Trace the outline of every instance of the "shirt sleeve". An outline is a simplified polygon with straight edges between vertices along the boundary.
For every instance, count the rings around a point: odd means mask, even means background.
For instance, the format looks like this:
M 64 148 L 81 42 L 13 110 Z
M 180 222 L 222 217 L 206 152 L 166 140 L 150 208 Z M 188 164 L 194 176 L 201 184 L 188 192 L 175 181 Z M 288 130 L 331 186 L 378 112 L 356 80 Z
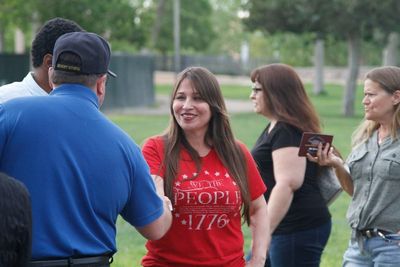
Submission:
M 152 178 L 150 174 L 149 168 L 141 152 L 139 147 L 135 146 L 133 152 L 132 158 L 133 162 L 132 164 L 133 182 L 129 201 L 125 206 L 121 214 L 125 220 L 126 220 L 134 226 L 141 227 L 151 223 L 160 217 L 163 213 L 163 200 L 158 195 Z
M 254 200 L 266 192 L 267 188 L 261 177 L 261 176 L 257 168 L 257 166 L 251 154 L 247 148 L 244 144 L 239 142 L 239 144 L 243 152 L 246 159 L 247 167 L 248 183 L 251 199 L 252 200 Z
M 274 128 L 273 134 L 271 138 L 271 141 L 272 151 L 282 148 L 287 147 L 299 147 L 300 145 L 302 133 L 300 130 L 288 124 L 284 123 L 281 122 L 276 125 L 276 129 Z
M 154 137 L 147 140 L 146 140 L 143 146 L 142 151 L 142 152 L 147 163 L 149 165 L 151 174 L 156 175 L 157 175 L 163 178 L 165 173 L 162 163 L 163 165 L 164 150 L 163 146 L 163 141 L 161 137 Z

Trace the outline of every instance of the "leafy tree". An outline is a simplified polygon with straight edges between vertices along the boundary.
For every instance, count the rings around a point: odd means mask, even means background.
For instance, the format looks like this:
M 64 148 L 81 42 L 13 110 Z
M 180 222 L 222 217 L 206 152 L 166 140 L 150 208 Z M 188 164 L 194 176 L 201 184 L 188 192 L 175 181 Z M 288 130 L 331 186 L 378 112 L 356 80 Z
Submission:
M 249 0 L 246 6 L 250 13 L 250 18 L 244 22 L 251 29 L 262 29 L 269 32 L 284 31 L 288 31 L 300 33 L 309 31 L 317 33 L 317 37 L 322 38 L 326 34 L 332 34 L 339 38 L 347 40 L 348 44 L 348 61 L 349 69 L 348 78 L 346 82 L 343 106 L 343 112 L 345 116 L 350 116 L 354 115 L 354 104 L 357 79 L 359 71 L 359 65 L 361 58 L 361 44 L 363 40 L 371 39 L 375 31 L 380 31 L 385 34 L 396 28 L 396 24 L 400 3 L 395 0 L 384 0 L 380 1 L 370 0 L 333 0 L 329 1 L 319 0 Z
M 211 43 L 208 49 L 208 52 L 215 54 L 219 53 L 228 54 L 234 57 L 238 57 L 242 46 L 243 40 L 248 39 L 248 33 L 245 32 L 240 16 L 240 12 L 242 11 L 241 0 L 227 0 L 223 1 L 215 0 L 209 0 L 212 6 L 214 11 L 212 14 L 212 22 L 214 30 L 218 34 L 218 38 L 215 38 Z
M 215 36 L 211 22 L 212 8 L 208 0 L 202 0 L 190 1 L 184 0 L 180 2 L 180 24 L 181 48 L 187 51 L 205 51 Z M 154 48 L 161 52 L 164 55 L 173 50 L 173 1 L 166 1 L 163 13 L 164 15 L 161 19 L 160 27 L 157 38 L 157 43 L 154 44 Z M 152 14 L 157 14 L 154 10 Z
M 88 31 L 95 32 L 104 36 L 109 39 L 116 40 L 125 40 L 134 43 L 138 46 L 141 46 L 147 41 L 143 30 L 135 23 L 137 16 L 136 11 L 137 7 L 132 5 L 129 0 L 109 0 L 105 1 L 81 0 L 59 0 L 55 1 L 41 0 L 30 0 L 36 2 L 37 11 L 39 15 L 39 21 L 43 22 L 53 17 L 64 17 L 75 21 Z
M 361 44 L 363 40 L 368 40 L 372 39 L 374 32 L 379 31 L 387 36 L 392 31 L 397 28 L 397 17 L 400 10 L 400 3 L 396 0 L 384 0 L 380 1 L 368 0 L 334 0 L 329 2 L 331 5 L 331 10 L 332 14 L 339 14 L 335 22 L 328 25 L 328 30 L 337 36 L 347 39 L 348 45 L 348 72 L 343 103 L 343 112 L 345 116 L 354 116 L 354 107 L 355 93 L 359 71 L 359 66 L 361 59 Z
M 32 0 L 28 1 L 20 0 L 0 0 L 0 37 L 2 29 L 9 30 L 15 27 L 20 27 L 26 32 L 32 30 L 28 28 L 33 24 L 39 26 L 49 19 L 56 17 L 64 17 L 75 21 L 88 31 L 95 32 L 102 35 L 113 42 L 129 42 L 132 47 L 141 48 L 146 44 L 148 36 L 147 30 L 150 25 L 147 13 L 143 12 L 145 0 L 59 0 L 55 1 L 39 0 Z
M 19 27 L 23 30 L 27 30 L 30 24 L 32 16 L 32 12 L 31 10 L 33 3 L 29 1 L 19 0 L 0 0 L 0 52 L 4 51 L 4 42 L 5 31 L 11 28 Z
M 314 57 L 315 63 L 316 77 L 314 85 L 314 91 L 317 95 L 323 92 L 323 67 L 324 51 L 323 38 L 326 33 L 328 20 L 326 19 L 330 14 L 329 6 L 324 4 L 319 0 L 271 0 L 267 1 L 259 0 L 249 0 L 244 7 L 249 11 L 249 17 L 243 21 L 249 30 L 260 30 L 272 34 L 280 32 L 290 32 L 299 34 L 308 32 L 315 33 L 316 39 Z

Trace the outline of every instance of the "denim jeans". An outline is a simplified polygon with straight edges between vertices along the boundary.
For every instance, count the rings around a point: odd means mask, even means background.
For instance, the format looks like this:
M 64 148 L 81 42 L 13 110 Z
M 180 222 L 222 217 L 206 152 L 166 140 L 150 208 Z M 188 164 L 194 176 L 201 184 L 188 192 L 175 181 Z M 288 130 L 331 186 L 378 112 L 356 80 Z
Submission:
M 357 239 L 353 239 L 349 242 L 349 246 L 346 251 L 343 257 L 343 267 L 400 267 L 400 234 L 390 234 L 386 236 L 390 241 L 384 239 L 380 237 L 366 238 Z M 362 248 L 359 248 L 361 244 Z
M 313 229 L 282 235 L 274 235 L 273 234 L 269 251 L 269 262 L 267 262 L 265 266 L 280 267 L 317 267 L 319 266 L 322 253 L 328 241 L 332 226 L 331 221 Z

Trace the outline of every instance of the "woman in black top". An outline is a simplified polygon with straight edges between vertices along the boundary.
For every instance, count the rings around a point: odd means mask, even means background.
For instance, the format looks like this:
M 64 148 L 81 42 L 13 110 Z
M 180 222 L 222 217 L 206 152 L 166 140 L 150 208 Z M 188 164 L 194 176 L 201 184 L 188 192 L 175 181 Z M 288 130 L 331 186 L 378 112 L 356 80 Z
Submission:
M 322 253 L 330 235 L 331 227 L 331 217 L 328 209 L 319 191 L 316 181 L 318 166 L 305 158 L 298 156 L 299 145 L 303 132 L 320 132 L 320 122 L 315 110 L 311 103 L 297 74 L 290 66 L 282 64 L 273 64 L 260 67 L 252 71 L 251 78 L 254 84 L 250 98 L 253 103 L 255 112 L 266 117 L 269 123 L 258 139 L 253 149 L 252 153 L 264 181 L 269 189 L 264 195 L 268 203 L 268 209 L 272 238 L 269 254 L 269 261 L 265 266 L 280 267 L 319 266 Z

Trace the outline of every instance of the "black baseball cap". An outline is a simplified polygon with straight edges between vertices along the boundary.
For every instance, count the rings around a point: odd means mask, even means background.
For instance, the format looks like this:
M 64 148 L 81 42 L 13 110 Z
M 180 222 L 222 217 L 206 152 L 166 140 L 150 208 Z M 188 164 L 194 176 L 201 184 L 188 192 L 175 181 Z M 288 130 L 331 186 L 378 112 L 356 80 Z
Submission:
M 110 61 L 111 53 L 110 47 L 107 41 L 97 34 L 88 32 L 71 32 L 63 35 L 58 38 L 55 44 L 53 53 L 52 64 L 53 68 L 56 70 L 71 72 L 79 74 L 103 74 L 108 73 L 111 77 L 116 77 L 116 74 L 108 69 Z M 79 57 L 80 61 L 79 63 L 75 62 L 73 63 L 60 59 L 60 55 L 64 53 L 72 53 Z

